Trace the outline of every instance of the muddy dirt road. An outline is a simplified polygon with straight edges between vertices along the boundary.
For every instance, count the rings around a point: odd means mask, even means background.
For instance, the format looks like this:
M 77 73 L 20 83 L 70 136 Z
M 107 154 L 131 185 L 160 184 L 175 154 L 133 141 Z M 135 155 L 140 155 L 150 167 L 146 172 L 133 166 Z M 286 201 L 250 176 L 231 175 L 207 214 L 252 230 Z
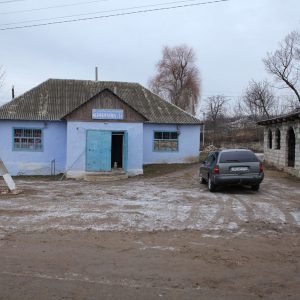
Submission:
M 176 168 L 172 171 L 148 171 L 145 176 L 113 183 L 94 183 L 71 181 L 60 182 L 43 180 L 18 180 L 17 184 L 25 191 L 19 195 L 0 195 L 0 299 L 300 299 L 300 181 L 270 170 L 258 193 L 245 188 L 228 188 L 214 194 L 208 192 L 207 187 L 199 184 L 197 165 Z

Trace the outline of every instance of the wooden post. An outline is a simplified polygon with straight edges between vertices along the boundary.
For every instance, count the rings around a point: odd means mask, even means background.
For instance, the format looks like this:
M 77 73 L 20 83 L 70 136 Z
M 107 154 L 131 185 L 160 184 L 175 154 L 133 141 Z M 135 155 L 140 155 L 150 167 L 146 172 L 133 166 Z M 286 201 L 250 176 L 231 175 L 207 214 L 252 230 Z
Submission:
M 0 160 L 0 172 L 4 179 L 10 191 L 12 191 L 16 190 L 16 186 L 10 174 L 9 174 L 7 169 L 4 164 L 2 160 Z

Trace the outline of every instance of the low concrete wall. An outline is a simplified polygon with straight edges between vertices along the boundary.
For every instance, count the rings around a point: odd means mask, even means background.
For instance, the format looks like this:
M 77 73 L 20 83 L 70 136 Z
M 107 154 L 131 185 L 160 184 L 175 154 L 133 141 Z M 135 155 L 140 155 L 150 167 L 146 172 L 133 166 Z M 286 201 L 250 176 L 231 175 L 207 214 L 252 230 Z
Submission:
M 251 150 L 254 152 L 259 152 L 257 153 L 263 152 L 264 148 L 263 140 L 260 144 L 260 142 L 244 143 L 223 143 L 221 144 L 221 148 L 228 148 L 226 149 L 232 148 L 236 149 L 237 148 L 246 148 Z

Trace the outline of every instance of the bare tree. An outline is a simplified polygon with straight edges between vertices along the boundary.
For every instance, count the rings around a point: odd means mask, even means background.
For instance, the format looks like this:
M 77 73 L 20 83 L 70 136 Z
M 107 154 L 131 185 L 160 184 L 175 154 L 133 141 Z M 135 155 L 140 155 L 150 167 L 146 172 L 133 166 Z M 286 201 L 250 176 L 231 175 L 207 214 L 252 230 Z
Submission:
M 222 95 L 215 95 L 217 96 L 212 96 L 207 98 L 205 102 L 206 102 L 206 110 L 207 118 L 210 120 L 215 123 L 220 119 L 224 117 L 226 113 L 226 108 L 225 106 L 226 102 L 226 98 Z
M 283 41 L 279 44 L 279 49 L 272 53 L 267 53 L 267 57 L 263 61 L 265 65 L 266 70 L 275 77 L 278 81 L 283 83 L 285 87 L 290 88 L 296 96 L 300 104 L 300 35 L 298 31 L 293 31 L 287 35 Z
M 251 80 L 248 86 L 242 99 L 242 105 L 240 106 L 248 116 L 249 114 L 256 121 L 262 117 L 267 117 L 269 118 L 272 111 L 275 107 L 276 99 L 270 85 L 268 81 L 266 80 L 259 82 Z
M 194 115 L 195 114 L 200 95 L 200 86 L 199 71 L 195 64 L 196 60 L 196 56 L 193 49 L 185 45 L 181 45 L 173 48 L 167 47 L 163 47 L 163 54 L 161 59 L 156 66 L 157 70 L 157 74 L 149 81 L 149 88 L 155 93 L 186 111 Z
M 227 112 L 226 106 L 227 102 L 225 97 L 222 95 L 217 95 L 206 98 L 205 103 L 205 110 L 207 118 L 206 119 L 205 124 L 206 128 L 209 133 L 209 137 L 208 140 L 213 143 L 215 143 L 219 141 L 222 134 L 223 136 L 224 132 L 224 123 L 226 116 L 226 110 Z

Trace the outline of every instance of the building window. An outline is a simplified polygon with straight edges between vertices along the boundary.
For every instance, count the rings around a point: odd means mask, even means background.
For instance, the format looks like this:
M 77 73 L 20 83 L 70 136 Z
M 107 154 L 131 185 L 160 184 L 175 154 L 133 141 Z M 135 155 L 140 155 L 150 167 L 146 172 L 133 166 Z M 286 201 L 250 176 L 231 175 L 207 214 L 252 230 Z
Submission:
M 278 151 L 281 147 L 281 134 L 279 129 L 277 127 L 275 134 L 276 148 Z
M 269 128 L 268 135 L 268 148 L 271 149 L 272 149 L 272 132 Z
M 174 132 L 154 132 L 154 151 L 178 151 L 178 132 L 176 131 L 172 131 Z
M 18 128 L 14 128 L 13 131 L 13 150 L 18 151 L 42 151 L 43 149 L 42 136 L 42 129 L 38 129 Z

